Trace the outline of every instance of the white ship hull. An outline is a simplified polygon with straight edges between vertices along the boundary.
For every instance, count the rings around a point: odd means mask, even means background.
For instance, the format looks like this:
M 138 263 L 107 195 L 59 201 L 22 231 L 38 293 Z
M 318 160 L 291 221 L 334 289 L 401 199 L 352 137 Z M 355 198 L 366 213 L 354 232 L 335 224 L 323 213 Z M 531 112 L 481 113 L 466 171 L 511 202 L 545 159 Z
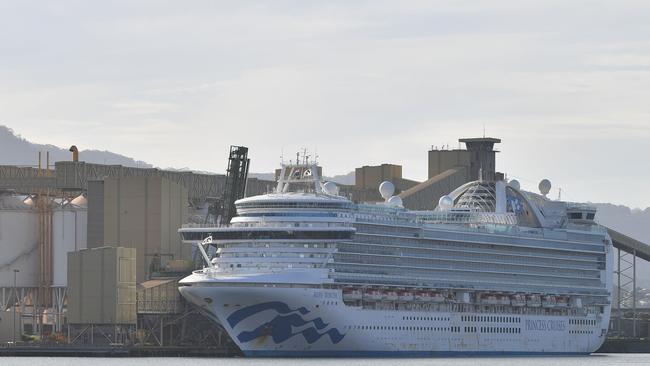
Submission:
M 246 356 L 338 357 L 353 356 L 415 356 L 588 354 L 598 349 L 604 341 L 609 317 L 609 307 L 603 314 L 583 317 L 580 325 L 575 325 L 577 317 L 532 315 L 509 313 L 478 313 L 451 311 L 435 311 L 435 304 L 429 311 L 373 310 L 344 305 L 341 296 L 341 291 L 308 288 L 229 286 L 213 283 L 217 286 L 189 286 L 180 288 L 182 294 L 190 301 L 200 306 L 218 320 Z

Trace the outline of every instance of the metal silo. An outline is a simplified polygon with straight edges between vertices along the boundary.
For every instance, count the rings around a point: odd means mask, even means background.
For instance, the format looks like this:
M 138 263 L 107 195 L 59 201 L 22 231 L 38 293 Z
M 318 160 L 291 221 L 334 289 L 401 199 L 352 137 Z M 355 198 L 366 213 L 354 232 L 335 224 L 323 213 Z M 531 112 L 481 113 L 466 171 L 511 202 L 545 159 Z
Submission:
M 0 192 L 0 287 L 13 287 L 14 269 L 19 270 L 17 277 L 17 284 L 21 287 L 37 287 L 39 282 L 39 249 L 37 225 L 38 213 L 33 207 L 23 202 L 23 197 L 14 195 L 9 192 Z

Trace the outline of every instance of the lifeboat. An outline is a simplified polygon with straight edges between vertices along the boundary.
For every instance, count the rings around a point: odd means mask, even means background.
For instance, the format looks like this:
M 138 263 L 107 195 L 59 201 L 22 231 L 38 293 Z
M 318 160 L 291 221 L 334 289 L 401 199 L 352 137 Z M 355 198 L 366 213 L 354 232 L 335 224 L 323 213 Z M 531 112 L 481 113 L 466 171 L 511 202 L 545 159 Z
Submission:
M 526 305 L 530 307 L 540 307 L 541 305 L 541 300 L 540 296 L 536 294 L 531 294 L 533 295 L 528 295 L 526 301 Z
M 395 291 L 389 291 L 385 293 L 384 301 L 397 301 L 398 299 L 398 293 Z
M 400 291 L 398 294 L 398 300 L 401 301 L 406 302 L 410 302 L 414 300 L 414 296 L 412 292 L 408 291 Z
M 415 293 L 415 301 L 420 302 L 430 302 L 432 301 L 432 297 L 430 293 L 429 292 L 421 291 Z
M 497 298 L 495 295 L 491 294 L 485 294 L 481 296 L 481 301 L 480 299 L 481 304 L 492 305 L 496 305 L 498 302 Z
M 361 300 L 362 298 L 362 293 L 360 290 L 351 288 L 344 288 L 343 291 L 343 300 L 346 301 L 354 301 Z
M 522 307 L 526 305 L 526 299 L 524 295 L 520 294 L 516 294 L 511 296 L 511 302 L 512 306 L 517 307 Z
M 497 299 L 497 303 L 500 305 L 509 305 L 511 304 L 510 299 L 508 296 L 498 296 Z
M 561 296 L 563 297 L 556 297 L 556 306 L 559 307 L 568 307 L 569 305 L 569 301 L 567 297 Z
M 383 292 L 382 292 L 378 290 L 366 290 L 363 294 L 363 299 L 367 301 L 375 302 L 383 300 L 384 296 Z
M 557 300 L 555 296 L 553 295 L 546 295 L 542 297 L 542 307 L 547 308 L 551 308 L 556 306 L 557 302 Z
M 440 293 L 435 292 L 432 294 L 432 298 L 431 301 L 437 303 L 441 303 L 445 301 L 445 299 L 444 295 Z

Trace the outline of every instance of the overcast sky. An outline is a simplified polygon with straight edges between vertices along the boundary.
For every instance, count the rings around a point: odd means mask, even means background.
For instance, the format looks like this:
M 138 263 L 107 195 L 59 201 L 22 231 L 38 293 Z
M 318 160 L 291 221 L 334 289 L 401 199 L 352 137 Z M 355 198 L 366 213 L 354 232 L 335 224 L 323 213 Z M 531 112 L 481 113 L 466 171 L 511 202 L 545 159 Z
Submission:
M 253 172 L 267 172 L 276 168 L 283 150 L 288 157 L 301 146 L 317 151 L 327 175 L 346 173 L 359 166 L 386 162 L 402 164 L 406 178 L 426 180 L 428 148 L 445 144 L 457 147 L 457 138 L 487 135 L 503 138 L 497 162 L 498 169 L 521 179 L 525 188 L 533 189 L 541 178 L 550 178 L 566 199 L 616 203 L 645 208 L 650 205 L 650 1 L 640 1 L 332 1 L 103 1 L 26 1 L 0 0 L 0 121 L 31 141 L 87 149 L 107 149 L 161 166 L 224 172 L 229 144 L 249 146 Z

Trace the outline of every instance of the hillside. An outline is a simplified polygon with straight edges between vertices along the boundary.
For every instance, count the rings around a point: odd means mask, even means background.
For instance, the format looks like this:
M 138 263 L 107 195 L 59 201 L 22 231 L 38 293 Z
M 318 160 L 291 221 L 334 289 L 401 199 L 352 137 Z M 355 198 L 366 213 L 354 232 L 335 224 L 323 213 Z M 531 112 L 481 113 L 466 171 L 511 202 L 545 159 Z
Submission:
M 68 151 L 69 147 L 62 148 L 52 145 L 36 144 L 30 142 L 18 135 L 11 129 L 0 124 L 0 165 L 34 166 L 38 165 L 38 151 L 44 152 L 49 151 L 51 163 L 64 160 L 71 160 L 71 153 Z M 149 168 L 153 166 L 144 162 L 122 155 L 108 151 L 90 150 L 80 150 L 80 159 L 86 162 L 113 165 L 120 165 L 132 167 L 145 167 Z M 45 164 L 45 156 L 43 156 L 43 164 Z

